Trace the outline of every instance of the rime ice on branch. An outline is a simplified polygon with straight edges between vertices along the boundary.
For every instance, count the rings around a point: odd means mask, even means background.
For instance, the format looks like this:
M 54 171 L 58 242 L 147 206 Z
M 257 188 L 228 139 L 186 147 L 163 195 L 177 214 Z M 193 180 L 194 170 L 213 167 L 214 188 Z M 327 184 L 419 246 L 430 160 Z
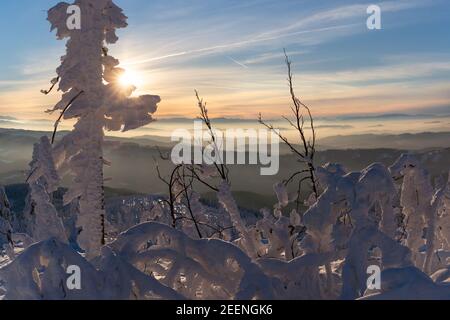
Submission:
M 90 257 L 96 256 L 104 242 L 104 222 L 103 167 L 106 162 L 103 158 L 104 129 L 116 131 L 128 131 L 148 124 L 153 121 L 152 115 L 156 110 L 161 98 L 149 95 L 129 98 L 136 88 L 132 86 L 125 87 L 118 84 L 118 79 L 125 71 L 118 67 L 119 61 L 108 54 L 105 45 L 115 43 L 118 39 L 114 30 L 127 26 L 127 18 L 119 7 L 110 0 L 78 0 L 73 3 L 80 8 L 81 18 L 81 29 L 68 30 L 67 24 L 69 3 L 60 3 L 48 11 L 48 17 L 53 30 L 56 29 L 58 39 L 68 38 L 66 55 L 61 58 L 62 63 L 58 68 L 59 90 L 63 92 L 62 100 L 49 112 L 61 111 L 61 117 L 55 125 L 55 132 L 60 119 L 76 119 L 74 130 L 59 141 L 54 150 L 57 167 L 61 174 L 69 172 L 74 176 L 74 181 L 64 199 L 66 204 L 79 200 L 79 209 L 78 224 L 82 229 L 77 241 Z

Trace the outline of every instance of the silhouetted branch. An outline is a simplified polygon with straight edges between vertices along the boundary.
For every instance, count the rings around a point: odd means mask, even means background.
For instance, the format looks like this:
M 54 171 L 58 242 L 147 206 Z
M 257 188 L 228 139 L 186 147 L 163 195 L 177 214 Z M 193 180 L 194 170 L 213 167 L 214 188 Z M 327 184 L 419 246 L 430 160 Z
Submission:
M 210 119 L 208 114 L 207 105 L 199 95 L 198 91 L 195 89 L 196 99 L 197 97 L 198 106 L 200 110 L 200 118 L 207 127 L 211 136 L 212 142 L 215 150 L 215 154 L 220 156 L 221 153 L 217 144 L 217 139 Z M 228 167 L 224 163 L 223 159 L 221 159 L 220 164 L 214 162 L 214 166 L 215 166 L 219 174 L 222 179 L 229 183 L 229 171 Z
M 54 144 L 54 142 L 58 127 L 61 120 L 65 113 L 70 107 L 77 98 L 84 93 L 84 91 L 80 91 L 76 96 L 72 98 L 63 110 L 60 115 L 56 121 L 54 125 L 54 130 L 52 136 L 51 143 Z
M 47 90 L 41 90 L 41 94 L 42 93 L 46 95 L 48 95 L 54 88 L 59 81 L 60 79 L 59 75 L 58 77 L 55 78 L 51 80 L 51 87 Z
M 275 133 L 290 149 L 293 153 L 299 157 L 299 161 L 306 164 L 307 169 L 296 172 L 289 178 L 285 181 L 286 186 L 294 180 L 294 179 L 302 174 L 308 174 L 308 176 L 300 179 L 297 194 L 297 209 L 299 208 L 301 192 L 301 187 L 302 183 L 308 180 L 311 182 L 312 189 L 316 198 L 319 196 L 317 184 L 315 176 L 315 170 L 314 161 L 316 150 L 316 135 L 314 121 L 310 108 L 299 99 L 295 93 L 293 81 L 292 64 L 285 50 L 284 49 L 285 58 L 285 62 L 287 66 L 289 91 L 290 93 L 292 104 L 291 109 L 294 120 L 292 120 L 287 117 L 283 117 L 289 124 L 292 127 L 297 131 L 300 139 L 301 151 L 294 145 L 290 142 L 288 138 L 283 135 L 270 124 L 264 121 L 260 113 L 258 121 L 268 129 Z M 305 131 L 305 117 L 304 112 L 306 115 L 310 124 L 310 131 L 311 139 L 308 139 Z

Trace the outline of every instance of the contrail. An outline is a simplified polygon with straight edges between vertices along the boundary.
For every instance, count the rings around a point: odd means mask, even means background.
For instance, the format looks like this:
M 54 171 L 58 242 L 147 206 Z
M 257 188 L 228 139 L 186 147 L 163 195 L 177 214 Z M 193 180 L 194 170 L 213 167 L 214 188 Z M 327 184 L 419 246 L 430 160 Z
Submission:
M 295 32 L 287 33 L 275 36 L 257 38 L 231 43 L 192 50 L 183 51 L 152 58 L 145 59 L 138 61 L 132 61 L 125 64 L 128 65 L 134 65 L 143 64 L 156 61 L 177 57 L 190 55 L 202 53 L 213 52 L 222 49 L 226 49 L 245 46 L 246 45 L 280 39 L 281 38 L 289 37 L 304 34 L 320 32 L 343 29 L 361 25 L 359 24 L 344 24 L 346 25 L 341 25 L 321 28 L 308 30 L 304 30 Z
M 244 68 L 248 69 L 248 66 L 236 60 L 229 56 L 226 56 L 228 59 L 240 66 Z

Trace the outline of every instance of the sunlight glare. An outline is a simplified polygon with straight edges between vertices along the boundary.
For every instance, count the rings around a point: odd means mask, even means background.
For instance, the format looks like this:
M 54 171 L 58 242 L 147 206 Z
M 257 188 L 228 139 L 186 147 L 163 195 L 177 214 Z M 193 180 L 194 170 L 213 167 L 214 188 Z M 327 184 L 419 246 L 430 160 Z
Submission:
M 143 80 L 141 76 L 135 71 L 133 70 L 127 69 L 123 75 L 119 78 L 119 82 L 122 86 L 127 87 L 131 85 L 138 87 L 142 85 L 143 84 Z

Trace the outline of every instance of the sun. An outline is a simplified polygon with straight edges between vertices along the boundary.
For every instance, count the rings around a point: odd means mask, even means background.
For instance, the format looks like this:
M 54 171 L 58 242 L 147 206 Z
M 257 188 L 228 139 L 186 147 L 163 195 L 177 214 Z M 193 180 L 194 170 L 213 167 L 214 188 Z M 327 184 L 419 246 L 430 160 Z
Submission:
M 139 87 L 143 82 L 142 76 L 137 72 L 133 70 L 129 69 L 128 69 L 120 76 L 118 81 L 121 86 L 125 87 L 134 86 Z

